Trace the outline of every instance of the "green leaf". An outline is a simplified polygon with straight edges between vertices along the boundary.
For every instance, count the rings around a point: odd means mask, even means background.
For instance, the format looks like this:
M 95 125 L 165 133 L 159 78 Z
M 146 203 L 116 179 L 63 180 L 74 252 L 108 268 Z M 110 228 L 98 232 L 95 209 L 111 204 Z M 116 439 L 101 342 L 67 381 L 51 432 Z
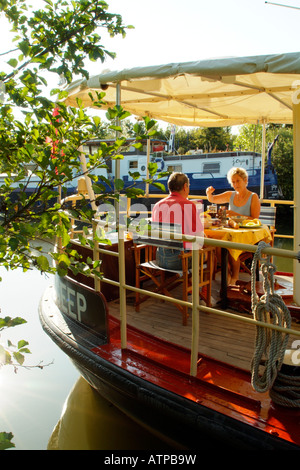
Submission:
M 165 186 L 163 184 L 156 182 L 152 182 L 151 184 L 160 190 L 164 193 L 166 192 Z
M 23 365 L 25 358 L 20 352 L 15 352 L 14 351 L 13 356 L 18 363 L 19 365 Z
M 17 238 L 13 237 L 11 239 L 10 237 L 9 244 L 10 248 L 14 251 L 16 250 L 19 244 L 19 240 Z
M 156 174 L 158 167 L 157 163 L 153 162 L 150 162 L 148 165 L 149 174 L 152 176 L 154 176 Z
M 15 444 L 11 442 L 12 438 L 14 437 L 12 433 L 0 432 L 0 450 L 3 450 L 15 447 Z
M 28 345 L 29 344 L 28 342 L 24 340 L 20 340 L 19 342 L 18 340 L 18 349 L 20 349 Z
M 116 191 L 119 191 L 123 189 L 124 187 L 124 181 L 120 179 L 115 179 L 114 182 L 114 184 Z
M 7 62 L 10 66 L 14 68 L 17 67 L 18 63 L 17 59 L 13 59 L 13 58 L 11 59 Z
M 4 318 L 0 318 L 0 329 L 6 327 L 13 327 L 22 324 L 26 323 L 28 322 L 24 319 L 20 317 L 18 317 L 12 318 L 8 316 Z
M 112 130 L 115 130 L 117 132 L 122 132 L 122 127 L 120 126 L 112 125 L 108 127 Z
M 49 262 L 47 257 L 43 255 L 37 257 L 36 261 L 39 269 L 42 271 L 47 271 L 49 268 Z
M 99 126 L 101 122 L 101 120 L 99 116 L 95 116 L 94 115 L 93 120 L 96 126 Z
M 9 351 L 7 350 L 0 344 L 0 365 L 5 364 L 10 364 L 11 362 L 11 356 Z

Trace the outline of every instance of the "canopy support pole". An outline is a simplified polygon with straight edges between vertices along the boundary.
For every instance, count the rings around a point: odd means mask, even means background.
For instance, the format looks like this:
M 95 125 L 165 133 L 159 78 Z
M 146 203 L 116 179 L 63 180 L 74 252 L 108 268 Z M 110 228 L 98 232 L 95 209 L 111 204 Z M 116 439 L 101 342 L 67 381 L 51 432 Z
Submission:
M 294 157 L 293 161 L 294 167 L 294 234 L 294 250 L 299 250 L 300 242 L 300 192 L 298 188 L 300 177 L 300 104 L 293 104 L 293 125 L 294 147 Z M 300 289 L 296 287 L 299 286 L 300 272 L 300 265 L 299 261 L 295 260 L 293 261 L 294 265 L 293 268 L 294 276 L 293 297 L 296 304 L 300 305 Z
M 261 175 L 260 194 L 260 198 L 261 200 L 264 199 L 264 184 L 265 168 L 265 164 L 266 144 L 265 146 L 266 140 L 266 128 L 265 121 L 263 121 L 262 134 L 262 143 L 261 162 Z
M 150 138 L 148 138 L 147 141 L 147 171 L 146 175 L 147 181 L 149 178 L 149 172 L 150 154 Z M 149 183 L 146 183 L 146 192 L 145 196 L 148 197 L 149 195 Z
M 120 220 L 120 204 L 118 200 L 115 200 L 115 204 L 116 222 L 116 229 L 118 229 Z M 122 83 L 118 82 L 116 88 L 116 104 L 117 106 L 121 106 L 121 84 Z M 116 158 L 115 163 L 115 179 L 120 179 L 120 160 Z M 120 124 L 119 118 L 117 118 L 117 120 L 116 125 L 119 126 Z M 119 131 L 116 131 L 116 140 L 119 136 Z
M 116 104 L 117 106 L 121 106 L 121 84 L 122 83 L 118 82 L 116 88 Z M 117 159 L 115 161 L 115 178 L 118 179 L 120 178 L 120 161 L 121 160 Z M 120 124 L 119 119 L 117 119 L 116 125 L 119 126 Z M 118 130 L 116 133 L 116 138 L 118 138 L 119 134 Z

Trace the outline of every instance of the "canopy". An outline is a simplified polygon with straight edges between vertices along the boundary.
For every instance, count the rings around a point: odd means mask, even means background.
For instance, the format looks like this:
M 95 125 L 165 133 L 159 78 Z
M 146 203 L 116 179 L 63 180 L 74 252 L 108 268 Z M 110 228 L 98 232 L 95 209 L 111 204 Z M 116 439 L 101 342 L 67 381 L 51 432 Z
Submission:
M 80 98 L 85 107 L 92 107 L 92 102 L 88 93 L 105 90 L 107 107 L 113 107 L 116 102 L 116 85 L 121 82 L 121 106 L 135 116 L 146 116 L 182 126 L 216 127 L 230 126 L 251 123 L 293 123 L 293 100 L 298 98 L 296 89 L 300 84 L 300 52 L 293 53 L 235 58 L 227 58 L 135 68 L 112 72 L 107 72 L 74 82 L 68 88 L 69 96 L 66 103 L 76 107 L 76 98 Z
M 82 79 L 71 84 L 67 89 L 69 96 L 66 101 L 70 106 L 77 106 L 76 98 L 80 98 L 85 107 L 92 107 L 92 101 L 89 95 L 95 91 L 105 91 L 106 107 L 113 107 L 116 103 L 135 116 L 147 116 L 181 126 L 220 127 L 238 125 L 249 123 L 276 123 L 280 124 L 293 123 L 294 136 L 294 247 L 300 247 L 300 192 L 297 187 L 300 177 L 300 52 L 283 54 L 219 59 L 144 67 L 139 67 L 121 71 L 103 73 L 92 77 L 88 80 Z M 300 306 L 300 290 L 295 287 L 299 285 L 300 275 L 300 263 L 294 261 L 294 300 Z

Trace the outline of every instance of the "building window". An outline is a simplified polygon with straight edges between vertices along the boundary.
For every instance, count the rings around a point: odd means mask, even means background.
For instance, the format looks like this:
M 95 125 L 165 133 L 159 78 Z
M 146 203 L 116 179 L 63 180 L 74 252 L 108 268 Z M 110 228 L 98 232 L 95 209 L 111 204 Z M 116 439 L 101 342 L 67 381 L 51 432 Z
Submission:
M 182 172 L 182 165 L 168 165 L 167 167 L 167 171 L 176 172 Z
M 204 163 L 203 166 L 203 173 L 220 173 L 220 163 Z
M 129 169 L 137 169 L 138 167 L 138 161 L 136 160 L 132 161 L 129 161 Z

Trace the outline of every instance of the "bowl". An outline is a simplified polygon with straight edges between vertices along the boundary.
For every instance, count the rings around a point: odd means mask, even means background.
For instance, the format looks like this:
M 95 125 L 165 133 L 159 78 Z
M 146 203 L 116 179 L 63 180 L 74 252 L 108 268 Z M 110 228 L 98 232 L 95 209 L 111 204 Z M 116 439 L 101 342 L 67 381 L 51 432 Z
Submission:
M 235 222 L 239 224 L 243 224 L 244 221 L 249 219 L 249 217 L 245 216 L 231 216 L 230 218 Z

